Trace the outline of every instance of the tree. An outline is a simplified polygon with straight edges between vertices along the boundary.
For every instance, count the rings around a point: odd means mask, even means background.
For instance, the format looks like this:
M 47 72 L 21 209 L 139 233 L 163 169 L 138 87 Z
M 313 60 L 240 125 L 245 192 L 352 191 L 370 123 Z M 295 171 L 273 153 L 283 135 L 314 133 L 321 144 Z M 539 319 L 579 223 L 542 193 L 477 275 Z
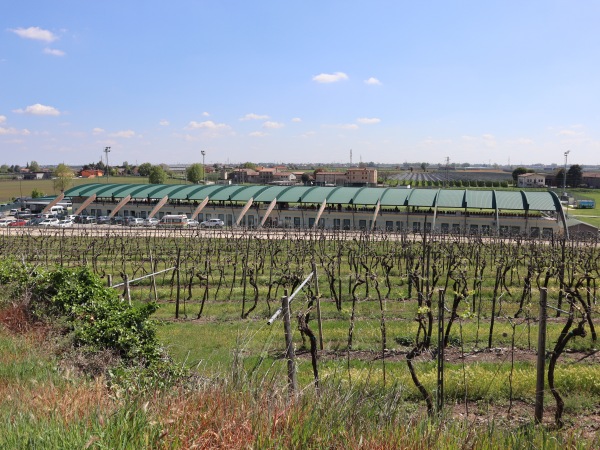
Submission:
M 9 166 L 5 164 L 4 164 L 0 166 L 0 173 L 8 173 L 9 171 Z
M 305 172 L 306 173 L 302 173 L 301 178 L 301 180 L 304 185 L 308 185 L 310 181 L 310 174 Z
M 196 184 L 200 183 L 204 178 L 204 165 L 197 163 L 195 163 L 186 168 L 186 179 L 190 182 Z
M 39 190 L 36 188 L 34 188 L 31 193 L 31 197 L 34 199 L 44 197 L 44 193 Z
M 249 162 L 244 162 L 241 167 L 243 168 L 255 170 L 257 166 L 256 165 L 256 164 Z
M 567 181 L 568 185 L 575 188 L 579 186 L 582 182 L 583 170 L 581 166 L 577 164 L 578 165 L 572 165 L 567 172 Z
M 167 174 L 163 168 L 159 165 L 156 165 L 151 167 L 149 175 L 148 174 L 149 179 L 149 183 L 154 184 L 163 184 L 165 183 L 167 178 Z
M 515 185 L 516 184 L 517 184 L 519 174 L 520 175 L 522 175 L 529 172 L 526 168 L 522 167 L 518 167 L 514 169 L 512 173 L 512 177 Z
M 146 177 L 150 175 L 151 170 L 153 166 L 148 162 L 140 164 L 137 168 L 138 172 L 140 176 Z
M 40 168 L 39 164 L 35 161 L 31 161 L 29 164 L 29 168 L 30 172 L 40 172 L 41 169 Z
M 423 171 L 427 171 L 427 166 L 428 168 L 429 164 L 430 163 L 422 162 L 420 166 Z
M 56 168 L 54 172 L 54 176 L 55 178 L 53 184 L 55 190 L 59 190 L 62 192 L 64 192 L 72 182 L 74 174 L 71 168 L 65 164 L 61 163 Z

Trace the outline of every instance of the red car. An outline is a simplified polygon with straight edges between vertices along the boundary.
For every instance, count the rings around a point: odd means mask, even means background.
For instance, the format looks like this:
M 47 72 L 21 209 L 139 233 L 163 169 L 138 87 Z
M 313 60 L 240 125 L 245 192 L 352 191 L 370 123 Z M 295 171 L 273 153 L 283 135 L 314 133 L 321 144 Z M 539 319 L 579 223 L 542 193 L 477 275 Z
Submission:
M 9 227 L 21 227 L 26 225 L 27 221 L 22 219 L 18 219 L 8 224 Z

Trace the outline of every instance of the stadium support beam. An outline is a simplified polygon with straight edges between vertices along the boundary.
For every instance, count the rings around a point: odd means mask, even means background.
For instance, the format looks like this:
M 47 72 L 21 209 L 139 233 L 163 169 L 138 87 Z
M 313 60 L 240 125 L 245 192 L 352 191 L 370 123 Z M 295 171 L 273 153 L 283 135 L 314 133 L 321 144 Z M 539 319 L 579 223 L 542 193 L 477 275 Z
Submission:
M 190 218 L 191 219 L 196 219 L 196 218 L 198 215 L 208 203 L 209 201 L 209 197 L 207 196 L 200 204 L 193 213 Z
M 64 192 L 63 192 L 52 201 L 42 210 L 42 214 L 45 213 L 47 213 L 51 208 L 52 207 L 56 205 L 61 201 L 64 199 Z
M 377 216 L 379 212 L 380 208 L 380 199 L 379 199 L 376 205 L 374 213 L 372 219 L 371 227 L 371 231 L 373 231 L 375 228 Z
M 75 211 L 74 215 L 78 215 L 81 214 L 84 209 L 95 200 L 97 196 L 96 194 L 93 194 L 85 200 L 79 208 Z
M 114 210 L 113 209 L 109 215 L 109 218 L 111 218 L 115 216 L 117 212 L 131 200 L 131 196 L 129 195 L 125 197 L 117 204 L 117 205 Z
M 270 214 L 274 208 L 278 199 L 274 198 L 267 209 L 263 218 L 260 224 L 261 229 L 262 228 L 266 222 Z
M 241 212 L 236 221 L 236 226 L 239 226 L 243 218 L 253 203 L 253 198 L 250 198 L 246 204 L 243 208 Z
M 147 218 L 151 218 L 155 216 L 154 215 L 158 213 L 158 212 L 167 202 L 169 198 L 168 195 L 167 195 L 162 198 L 152 210 L 148 216 Z
M 313 225 L 313 229 L 316 229 L 318 226 L 319 221 L 324 210 L 327 204 L 326 199 L 322 202 L 316 217 Z

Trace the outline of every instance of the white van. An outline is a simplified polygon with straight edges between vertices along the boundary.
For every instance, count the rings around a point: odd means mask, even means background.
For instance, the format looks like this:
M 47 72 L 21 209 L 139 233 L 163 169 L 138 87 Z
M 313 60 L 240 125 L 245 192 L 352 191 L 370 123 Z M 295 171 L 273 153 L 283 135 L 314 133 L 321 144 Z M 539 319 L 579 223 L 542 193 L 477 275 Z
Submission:
M 164 215 L 160 221 L 157 225 L 158 227 L 169 228 L 184 228 L 188 226 L 188 217 L 185 215 Z

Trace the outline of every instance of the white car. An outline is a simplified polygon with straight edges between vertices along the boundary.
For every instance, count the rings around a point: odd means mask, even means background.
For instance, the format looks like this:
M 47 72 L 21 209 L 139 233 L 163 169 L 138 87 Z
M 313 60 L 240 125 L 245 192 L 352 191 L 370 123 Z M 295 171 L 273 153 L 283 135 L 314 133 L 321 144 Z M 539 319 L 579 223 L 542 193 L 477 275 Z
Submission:
M 0 227 L 8 227 L 8 225 L 14 221 L 16 220 L 14 219 L 0 219 Z
M 65 220 L 61 220 L 57 223 L 51 226 L 62 228 L 71 227 L 75 224 L 74 223 L 72 220 L 66 219 Z
M 202 227 L 222 227 L 225 225 L 224 224 L 223 220 L 219 219 L 210 219 L 200 223 L 201 228 Z
M 55 218 L 47 218 L 40 222 L 38 226 L 43 227 L 54 227 L 58 225 L 59 220 Z
M 143 222 L 143 226 L 148 227 L 152 227 L 156 226 L 159 222 L 159 220 L 155 218 L 145 218 Z
M 131 218 L 128 222 L 128 226 L 133 227 L 143 226 L 145 221 L 141 218 Z

